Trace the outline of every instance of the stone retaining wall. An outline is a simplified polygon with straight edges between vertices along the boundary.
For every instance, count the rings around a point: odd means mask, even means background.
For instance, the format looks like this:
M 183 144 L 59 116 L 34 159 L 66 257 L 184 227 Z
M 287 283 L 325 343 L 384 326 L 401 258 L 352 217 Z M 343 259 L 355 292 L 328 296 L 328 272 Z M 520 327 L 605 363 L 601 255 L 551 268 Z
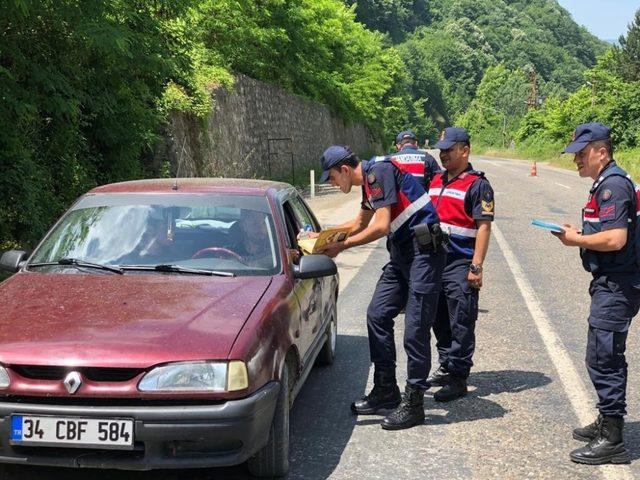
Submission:
M 319 169 L 318 158 L 329 144 L 347 144 L 360 155 L 368 155 L 380 151 L 380 145 L 366 127 L 360 124 L 347 124 L 333 113 L 324 105 L 310 101 L 271 85 L 240 75 L 231 90 L 219 89 L 213 94 L 214 110 L 204 122 L 184 114 L 174 114 L 167 128 L 165 145 L 157 153 L 155 162 L 170 162 L 172 175 L 187 176 L 218 176 L 274 179 L 292 182 L 294 178 L 298 184 L 308 181 L 308 169 Z

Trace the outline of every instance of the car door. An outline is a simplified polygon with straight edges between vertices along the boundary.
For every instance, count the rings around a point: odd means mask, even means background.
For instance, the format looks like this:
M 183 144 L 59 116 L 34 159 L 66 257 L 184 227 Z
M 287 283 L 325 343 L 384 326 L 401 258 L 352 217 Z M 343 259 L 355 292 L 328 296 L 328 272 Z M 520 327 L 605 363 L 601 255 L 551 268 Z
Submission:
M 312 334 L 317 335 L 321 329 L 326 316 L 325 313 L 328 299 L 326 298 L 330 291 L 330 285 L 333 281 L 333 277 L 323 277 L 315 279 L 314 290 L 316 298 L 318 313 L 313 319 L 314 323 L 312 326 Z M 321 230 L 317 221 L 306 204 L 299 195 L 295 194 L 291 201 L 297 221 L 305 225 L 310 225 L 314 232 Z
M 305 363 L 316 338 L 321 324 L 322 300 L 322 279 L 294 279 L 294 292 L 298 299 L 300 306 L 302 319 L 300 349 L 305 351 L 300 352 L 302 358 Z M 303 215 L 295 196 L 288 196 L 283 205 L 283 210 L 292 249 L 294 249 L 294 263 L 297 263 L 302 255 L 301 251 L 298 247 L 296 235 L 304 225 L 309 224 L 315 229 L 316 222 L 308 223 L 311 219 L 307 216 Z

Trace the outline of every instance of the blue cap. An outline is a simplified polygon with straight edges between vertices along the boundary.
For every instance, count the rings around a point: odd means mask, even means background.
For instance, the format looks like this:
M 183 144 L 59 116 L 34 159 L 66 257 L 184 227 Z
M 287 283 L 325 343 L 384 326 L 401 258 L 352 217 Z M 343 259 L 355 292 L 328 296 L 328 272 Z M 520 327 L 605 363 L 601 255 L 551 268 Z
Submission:
M 337 164 L 353 155 L 353 153 L 347 146 L 333 145 L 325 150 L 325 151 L 320 159 L 323 171 L 318 183 L 325 183 L 329 178 L 331 168 Z
M 464 128 L 458 127 L 448 127 L 441 133 L 440 140 L 433 147 L 437 149 L 446 150 L 452 148 L 456 143 L 461 142 L 470 142 L 470 137 L 468 133 Z
M 402 143 L 401 142 L 406 139 L 409 139 L 417 141 L 417 136 L 410 130 L 406 130 L 401 132 L 396 136 L 396 144 Z
M 580 124 L 576 129 L 573 134 L 572 142 L 564 149 L 563 153 L 577 153 L 584 149 L 589 143 L 600 140 L 606 140 L 610 138 L 610 129 L 601 123 L 597 122 L 591 122 L 593 123 Z

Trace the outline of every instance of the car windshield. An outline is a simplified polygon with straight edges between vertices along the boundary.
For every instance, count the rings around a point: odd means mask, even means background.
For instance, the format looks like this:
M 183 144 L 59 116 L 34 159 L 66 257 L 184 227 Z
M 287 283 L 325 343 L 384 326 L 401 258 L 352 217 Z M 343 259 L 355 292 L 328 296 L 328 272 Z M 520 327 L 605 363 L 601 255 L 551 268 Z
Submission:
M 267 197 L 227 194 L 104 194 L 88 195 L 77 202 L 40 244 L 30 259 L 28 268 L 60 272 L 90 269 L 89 262 L 101 266 L 121 266 L 125 272 L 153 270 L 155 266 L 175 265 L 184 268 L 182 272 L 173 269 L 173 273 L 188 273 L 186 269 L 228 272 L 238 275 L 272 275 L 280 270 L 277 237 Z

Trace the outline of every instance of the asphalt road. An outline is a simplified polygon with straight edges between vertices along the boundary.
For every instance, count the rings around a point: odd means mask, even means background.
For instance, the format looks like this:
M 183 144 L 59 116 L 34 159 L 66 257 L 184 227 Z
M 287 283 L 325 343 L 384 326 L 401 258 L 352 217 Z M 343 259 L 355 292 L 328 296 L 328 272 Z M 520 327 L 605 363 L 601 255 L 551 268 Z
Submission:
M 538 165 L 538 177 L 529 177 L 530 164 L 524 162 L 474 158 L 474 166 L 486 172 L 496 191 L 496 221 L 485 269 L 485 283 L 481 295 L 474 369 L 469 380 L 471 392 L 467 397 L 444 405 L 436 404 L 428 391 L 424 405 L 427 418 L 424 425 L 404 431 L 386 432 L 379 427 L 380 417 L 354 417 L 349 410 L 349 403 L 370 388 L 372 371 L 369 364 L 365 312 L 376 281 L 388 256 L 383 242 L 347 252 L 339 256 L 341 275 L 338 352 L 335 365 L 313 371 L 293 407 L 291 422 L 291 479 L 519 478 L 608 479 L 640 477 L 640 407 L 638 403 L 638 373 L 640 369 L 640 341 L 633 325 L 626 349 L 630 372 L 628 391 L 629 414 L 624 432 L 633 460 L 631 466 L 588 467 L 574 464 L 568 460 L 568 451 L 581 445 L 571 439 L 571 428 L 595 417 L 595 395 L 583 365 L 587 326 L 589 276 L 581 269 L 577 250 L 565 247 L 548 233 L 529 226 L 532 218 L 577 223 L 590 183 L 573 172 Z M 131 473 L 106 471 L 90 473 L 92 479 L 247 479 L 246 468 L 240 467 L 207 471 Z M 358 196 L 335 193 L 312 199 L 311 204 L 325 224 L 338 223 L 358 208 Z M 21 468 L 12 471 L 9 479 L 86 479 L 87 471 Z M 397 318 L 398 374 L 403 379 L 406 361 L 402 352 L 402 317 Z

